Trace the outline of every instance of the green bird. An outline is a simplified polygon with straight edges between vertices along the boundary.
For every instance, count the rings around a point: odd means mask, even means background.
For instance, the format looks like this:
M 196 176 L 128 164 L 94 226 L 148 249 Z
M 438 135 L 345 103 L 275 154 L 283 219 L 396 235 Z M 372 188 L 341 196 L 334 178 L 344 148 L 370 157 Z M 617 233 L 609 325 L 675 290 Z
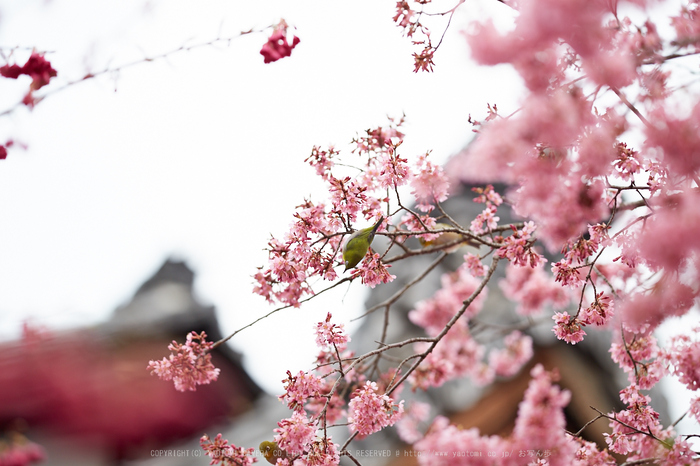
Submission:
M 366 254 L 372 242 L 377 231 L 384 219 L 382 215 L 375 225 L 355 232 L 348 238 L 343 248 L 343 259 L 345 266 L 345 271 L 352 268 L 356 267 Z
M 288 457 L 285 451 L 278 447 L 277 443 L 273 441 L 264 441 L 259 445 L 259 449 L 263 455 L 270 464 L 276 464 L 278 458 L 282 458 L 283 459 Z

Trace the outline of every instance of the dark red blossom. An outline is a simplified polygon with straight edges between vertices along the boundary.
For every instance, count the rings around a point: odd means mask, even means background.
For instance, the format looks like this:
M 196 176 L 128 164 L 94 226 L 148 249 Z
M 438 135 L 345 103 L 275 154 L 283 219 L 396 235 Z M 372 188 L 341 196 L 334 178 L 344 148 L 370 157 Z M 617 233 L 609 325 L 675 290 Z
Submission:
M 37 90 L 49 83 L 50 78 L 56 76 L 57 72 L 44 57 L 45 56 L 33 52 L 29 59 L 22 68 L 22 73 L 30 76 L 33 80 L 31 87 L 33 90 Z
M 17 79 L 18 76 L 22 74 L 22 67 L 15 64 L 11 65 L 6 64 L 0 68 L 0 75 L 12 79 Z
M 293 49 L 300 43 L 300 39 L 296 36 L 293 37 L 291 45 L 288 42 L 286 36 L 286 29 L 276 29 L 269 38 L 260 51 L 260 53 L 264 58 L 264 63 L 272 63 L 282 58 L 290 56 Z
M 10 65 L 6 64 L 0 68 L 0 75 L 12 79 L 16 79 L 22 74 L 30 76 L 33 80 L 30 89 L 37 90 L 48 84 L 51 78 L 57 76 L 57 71 L 53 69 L 49 61 L 44 58 L 43 54 L 32 53 L 27 62 L 21 67 L 16 64 Z

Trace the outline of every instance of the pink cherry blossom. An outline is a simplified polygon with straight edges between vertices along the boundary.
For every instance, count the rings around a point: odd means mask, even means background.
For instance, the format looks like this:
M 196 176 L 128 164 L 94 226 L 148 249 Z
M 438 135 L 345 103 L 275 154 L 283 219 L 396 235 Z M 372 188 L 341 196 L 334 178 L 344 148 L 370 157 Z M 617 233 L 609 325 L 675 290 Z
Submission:
M 302 454 L 308 448 L 315 437 L 316 430 L 313 426 L 312 423 L 306 416 L 302 410 L 295 410 L 290 418 L 282 420 L 278 422 L 278 428 L 274 429 L 276 433 L 274 439 L 278 446 L 286 452 L 294 456 Z
M 361 263 L 353 274 L 353 276 L 360 276 L 362 283 L 372 288 L 379 284 L 388 283 L 394 280 L 396 276 L 390 274 L 387 269 L 392 265 L 384 265 L 381 261 L 381 256 L 375 252 Z
M 578 267 L 571 266 L 568 260 L 565 259 L 552 264 L 551 270 L 555 277 L 555 281 L 561 283 L 561 285 L 573 288 L 577 288 L 584 284 L 585 273 Z
M 579 449 L 576 451 L 575 458 L 577 460 L 583 465 L 598 466 L 615 466 L 617 463 L 614 458 L 606 451 L 600 451 L 595 443 L 577 439 L 580 445 Z
M 499 193 L 495 191 L 493 186 L 490 184 L 483 188 L 475 187 L 471 189 L 479 195 L 474 199 L 474 202 L 479 203 L 484 203 L 488 206 L 493 205 L 497 207 L 503 203 L 503 199 Z
M 618 175 L 622 180 L 627 181 L 633 180 L 635 174 L 639 173 L 642 168 L 642 163 L 638 160 L 639 156 L 638 152 L 628 148 L 625 143 L 618 143 L 616 147 L 618 153 L 618 157 L 614 164 L 615 169 L 618 171 Z
M 489 355 L 489 366 L 494 370 L 497 375 L 504 376 L 511 376 L 516 374 L 522 367 L 526 363 L 530 360 L 533 354 L 532 338 L 518 331 L 514 331 L 504 338 L 505 348 L 491 351 Z
M 615 333 L 615 340 L 610 347 L 611 358 L 627 373 L 629 382 L 638 386 L 642 389 L 650 389 L 667 373 L 666 360 L 660 352 L 656 339 L 651 333 L 645 334 L 634 334 L 625 330 L 623 341 L 619 333 Z
M 465 265 L 470 274 L 475 277 L 482 277 L 486 275 L 488 268 L 481 260 L 478 256 L 470 253 L 463 255 Z
M 663 353 L 664 362 L 669 366 L 670 373 L 678 377 L 679 381 L 687 386 L 690 391 L 697 391 L 700 387 L 700 342 L 697 338 L 700 328 L 695 328 L 693 331 L 694 339 L 689 336 L 684 334 L 673 336 L 670 342 Z
M 676 277 L 665 275 L 658 282 L 651 287 L 650 291 L 640 291 L 629 295 L 619 306 L 619 315 L 628 328 L 640 331 L 648 327 L 654 328 L 667 318 L 673 316 L 679 316 L 685 314 L 691 307 L 697 294 L 691 287 L 679 281 Z
M 522 229 L 517 229 L 511 225 L 511 227 L 514 233 L 503 240 L 503 245 L 498 252 L 499 256 L 506 258 L 516 265 L 521 266 L 529 265 L 531 267 L 536 267 L 541 263 L 547 260 L 533 248 L 533 243 L 532 234 L 534 231 L 535 227 L 533 222 L 526 222 Z
M 332 147 L 325 150 L 315 145 L 312 149 L 312 153 L 305 161 L 315 169 L 318 176 L 327 181 L 329 179 L 331 171 L 334 165 L 333 159 L 338 156 L 339 152 Z
M 559 310 L 570 301 L 570 297 L 564 288 L 556 284 L 551 275 L 546 274 L 542 265 L 535 267 L 520 267 L 509 263 L 506 269 L 506 277 L 498 283 L 506 297 L 517 303 L 516 312 L 522 315 L 533 315 L 542 313 L 547 305 Z
M 486 352 L 485 346 L 477 342 L 469 333 L 465 325 L 455 325 L 440 341 L 410 376 L 409 380 L 414 386 L 425 389 L 431 386 L 439 387 L 449 381 L 462 377 L 469 376 L 476 384 L 485 385 L 492 382 L 495 376 L 494 370 L 482 361 Z M 422 352 L 427 349 L 428 343 L 418 343 L 414 346 L 417 352 Z
M 299 410 L 303 409 L 304 403 L 308 400 L 317 397 L 321 397 L 324 393 L 322 389 L 324 385 L 323 380 L 312 374 L 301 371 L 294 377 L 290 371 L 287 371 L 287 379 L 283 380 L 285 384 L 285 393 L 279 397 L 281 401 L 285 401 L 290 409 Z
M 333 443 L 330 436 L 326 438 L 314 441 L 311 445 L 308 453 L 304 459 L 306 466 L 335 466 L 339 464 L 340 459 L 337 445 Z
M 601 291 L 596 295 L 594 300 L 588 308 L 581 311 L 580 318 L 581 322 L 587 325 L 592 325 L 605 326 L 613 315 L 613 310 L 614 308 L 612 298 L 606 295 Z
M 496 214 L 497 210 L 496 205 L 490 205 L 479 214 L 476 217 L 470 224 L 470 231 L 475 234 L 478 235 L 482 234 L 496 228 L 500 219 Z
M 696 397 L 691 400 L 690 407 L 690 414 L 697 420 L 695 421 L 700 421 L 700 397 Z
M 411 322 L 424 328 L 428 334 L 433 336 L 438 334 L 452 317 L 459 311 L 465 301 L 478 287 L 479 281 L 471 275 L 468 265 L 464 263 L 456 272 L 444 274 L 441 278 L 442 288 L 436 292 L 432 298 L 417 303 L 416 308 L 407 314 Z M 460 320 L 458 325 L 464 326 L 469 318 L 476 315 L 481 309 L 486 298 L 485 289 L 470 305 Z
M 253 448 L 246 449 L 242 447 L 237 447 L 232 444 L 229 445 L 227 440 L 223 439 L 220 432 L 213 441 L 206 434 L 200 438 L 200 445 L 205 452 L 207 456 L 211 457 L 210 465 L 216 465 L 221 464 L 225 466 L 244 466 L 251 465 L 258 460 L 253 456 L 254 450 Z
M 644 225 L 638 237 L 638 252 L 645 258 L 645 262 L 655 269 L 663 268 L 669 271 L 676 271 L 687 265 L 689 260 L 695 260 L 693 256 L 700 252 L 700 240 L 695 233 L 700 226 L 700 212 L 697 208 L 700 199 L 700 195 L 695 188 L 676 193 L 672 198 L 661 200 L 658 205 L 654 205 L 656 211 L 654 216 Z M 684 225 L 683 229 L 677 226 Z
M 417 207 L 424 212 L 429 212 L 434 208 L 433 202 L 442 202 L 447 199 L 449 187 L 449 182 L 441 167 L 427 160 L 429 154 L 425 154 L 418 157 L 418 161 L 413 174 L 410 180 L 410 184 L 413 189 L 412 193 L 415 197 L 418 204 Z
M 569 391 L 561 389 L 553 383 L 557 378 L 556 373 L 547 373 L 539 363 L 531 371 L 532 378 L 525 393 L 523 400 L 520 404 L 513 432 L 513 441 L 527 449 L 551 450 L 557 452 L 547 460 L 552 465 L 568 465 L 577 448 L 574 442 L 564 432 L 566 421 L 563 410 L 569 403 L 571 396 Z
M 347 344 L 351 338 L 344 333 L 344 324 L 331 324 L 330 320 L 332 316 L 329 311 L 325 320 L 316 324 L 315 326 L 316 336 L 316 342 L 319 347 L 324 348 L 327 346 L 332 345 L 339 351 L 345 351 Z
M 348 423 L 349 421 L 351 431 L 356 431 L 361 435 L 368 435 L 378 431 L 385 427 L 395 424 L 402 416 L 404 409 L 402 400 L 397 406 L 389 396 L 377 394 L 378 388 L 376 383 L 367 381 L 364 387 L 357 389 L 353 394 L 349 404 Z
M 498 436 L 482 436 L 476 428 L 466 429 L 450 424 L 448 418 L 437 415 L 424 438 L 414 444 L 414 449 L 420 453 L 420 464 L 429 466 L 468 464 L 472 466 L 490 466 L 494 464 L 494 457 L 490 457 L 485 454 L 478 456 L 466 458 L 456 456 L 460 452 L 492 452 L 499 458 L 503 458 L 503 452 L 511 449 L 507 441 Z M 446 453 L 446 457 L 436 456 L 436 452 Z
M 402 142 L 405 135 L 400 129 L 405 122 L 405 116 L 397 119 L 389 118 L 389 126 L 379 126 L 365 131 L 366 136 L 356 138 L 352 141 L 357 145 L 355 151 L 362 153 L 369 153 L 374 152 L 383 153 L 383 151 L 397 147 Z
M 175 387 L 178 391 L 195 391 L 197 385 L 208 384 L 218 378 L 221 369 L 213 367 L 210 351 L 213 346 L 213 342 L 206 342 L 206 333 L 197 334 L 196 332 L 192 332 L 187 335 L 187 340 L 185 344 L 181 345 L 174 341 L 167 348 L 175 353 L 159 361 L 150 361 L 148 365 L 149 370 L 163 380 L 173 380 Z
M 403 416 L 396 424 L 396 429 L 399 436 L 403 441 L 409 444 L 412 444 L 423 438 L 423 434 L 419 431 L 418 426 L 421 423 L 427 421 L 430 411 L 430 404 L 421 402 L 413 401 L 405 411 Z
M 396 148 L 383 153 L 378 162 L 380 172 L 377 177 L 380 187 L 394 189 L 407 183 L 410 175 L 410 170 L 407 164 L 407 159 L 399 157 Z
M 563 340 L 571 344 L 575 344 L 583 340 L 586 333 L 583 329 L 584 323 L 577 318 L 569 315 L 567 312 L 556 312 L 552 318 L 556 322 L 553 330 L 559 340 Z

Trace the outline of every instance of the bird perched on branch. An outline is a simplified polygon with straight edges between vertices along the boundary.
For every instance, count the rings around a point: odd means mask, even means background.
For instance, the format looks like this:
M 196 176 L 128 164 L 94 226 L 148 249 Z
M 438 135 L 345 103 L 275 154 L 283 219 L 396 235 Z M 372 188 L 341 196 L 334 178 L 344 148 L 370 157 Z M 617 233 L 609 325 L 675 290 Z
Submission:
M 355 232 L 347 240 L 343 248 L 343 259 L 345 267 L 344 271 L 356 267 L 366 254 L 373 240 L 376 233 L 384 219 L 382 215 L 375 225 Z
M 276 464 L 277 460 L 281 458 L 287 458 L 286 452 L 279 447 L 276 442 L 272 441 L 264 441 L 259 445 L 259 449 L 263 455 L 270 464 Z

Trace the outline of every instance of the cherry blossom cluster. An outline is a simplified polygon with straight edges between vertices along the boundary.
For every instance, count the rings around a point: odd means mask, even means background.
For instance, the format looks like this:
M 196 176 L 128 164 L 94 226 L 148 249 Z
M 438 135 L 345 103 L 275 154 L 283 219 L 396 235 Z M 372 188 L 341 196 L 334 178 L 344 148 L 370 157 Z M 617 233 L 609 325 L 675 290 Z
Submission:
M 215 343 L 206 341 L 206 332 L 198 334 L 194 331 L 187 334 L 186 344 L 178 344 L 175 340 L 167 348 L 173 352 L 170 356 L 159 361 L 150 360 L 147 368 L 154 374 L 166 381 L 173 380 L 175 387 L 178 391 L 196 390 L 196 385 L 208 384 L 213 381 L 217 380 L 220 370 L 212 364 L 210 351 Z
M 414 72 L 423 71 L 428 72 L 432 72 L 435 65 L 433 59 L 435 53 L 441 44 L 442 39 L 435 45 L 431 40 L 431 30 L 425 24 L 425 20 L 430 17 L 443 17 L 449 15 L 449 18 L 444 26 L 446 30 L 456 9 L 466 0 L 459 0 L 456 6 L 446 11 L 426 11 L 426 7 L 433 2 L 431 0 L 397 0 L 393 20 L 402 31 L 403 35 L 411 40 L 413 45 L 418 47 L 421 51 L 413 53 L 414 63 Z
M 288 33 L 287 35 L 288 24 L 282 19 L 274 28 L 272 33 L 260 51 L 260 53 L 264 58 L 264 63 L 271 63 L 291 55 L 293 49 L 300 43 L 300 39 L 295 34 L 291 40 L 291 44 L 288 40 Z
M 584 339 L 587 327 L 615 328 L 611 356 L 628 375 L 631 386 L 622 391 L 628 410 L 609 414 L 613 431 L 608 443 L 613 452 L 629 454 L 628 460 L 652 458 L 664 464 L 688 464 L 698 461 L 683 439 L 674 439 L 672 429 L 660 426 L 646 396 L 638 392 L 650 388 L 669 372 L 694 389 L 695 340 L 688 336 L 674 337 L 668 347 L 660 350 L 651 332 L 669 317 L 685 315 L 697 300 L 700 289 L 694 281 L 700 262 L 698 236 L 700 165 L 697 156 L 699 145 L 700 101 L 684 92 L 671 92 L 679 71 L 671 63 L 697 53 L 700 18 L 698 1 L 688 1 L 670 21 L 676 35 L 662 36 L 651 18 L 637 22 L 618 14 L 618 2 L 532 0 L 508 4 L 518 10 L 513 28 L 503 32 L 487 19 L 471 25 L 467 38 L 474 59 L 483 65 L 509 64 L 520 74 L 527 89 L 521 108 L 508 115 L 491 106 L 484 122 L 472 121 L 479 135 L 465 152 L 451 161 L 448 170 L 471 182 L 502 181 L 511 187 L 506 195 L 516 213 L 537 224 L 536 234 L 512 235 L 501 242 L 514 245 L 498 254 L 510 261 L 502 287 L 507 296 L 516 302 L 518 313 L 540 313 L 546 303 L 554 307 L 554 332 L 559 339 L 574 344 Z M 522 254 L 528 247 L 533 249 L 539 240 L 552 252 L 562 251 L 563 257 L 551 265 L 554 281 Z M 584 465 L 609 462 L 590 444 L 576 453 Z M 494 227 L 494 214 L 486 210 L 472 223 L 472 231 Z M 643 10 L 650 2 L 631 2 Z M 563 310 L 572 301 L 578 308 Z
M 339 351 L 343 351 L 347 348 L 347 344 L 350 340 L 349 336 L 345 334 L 344 325 L 332 323 L 330 321 L 332 317 L 330 311 L 323 322 L 319 322 L 316 326 L 316 342 L 318 346 L 322 348 L 327 345 L 332 345 Z
M 344 162 L 339 151 L 332 147 L 324 150 L 316 146 L 307 161 L 328 187 L 329 197 L 327 202 L 317 203 L 307 200 L 298 207 L 294 215 L 295 220 L 283 239 L 272 238 L 268 243 L 269 259 L 268 265 L 255 274 L 255 293 L 262 295 L 271 303 L 277 302 L 297 307 L 301 304 L 301 300 L 314 294 L 308 280 L 314 276 L 332 282 L 339 277 L 334 268 L 342 262 L 340 253 L 343 238 L 350 233 L 360 218 L 376 222 L 387 211 L 386 218 L 405 210 L 405 218 L 412 218 L 400 225 L 409 229 L 404 236 L 396 235 L 394 241 L 403 241 L 408 236 L 415 236 L 436 224 L 433 218 L 410 211 L 399 204 L 398 188 L 408 184 L 420 211 L 429 212 L 448 197 L 449 182 L 441 167 L 430 161 L 427 154 L 418 155 L 414 166 L 398 153 L 404 137 L 401 128 L 405 120 L 401 119 L 390 121 L 389 126 L 370 129 L 353 140 L 353 151 L 360 162 L 355 162 L 356 172 L 347 175 L 341 174 L 349 164 Z M 383 255 L 373 251 L 351 274 L 350 279 L 359 278 L 362 283 L 370 287 L 391 281 L 395 278 L 387 269 L 391 266 L 383 261 Z M 389 234 L 383 226 L 378 231 L 378 235 Z
M 313 426 L 313 422 L 309 420 L 302 410 L 295 410 L 291 418 L 282 420 L 277 423 L 279 427 L 274 430 L 277 434 L 274 438 L 279 447 L 285 451 L 288 455 L 297 456 L 301 454 L 308 449 L 311 444 L 315 439 L 316 430 Z
M 397 406 L 389 396 L 385 395 L 379 395 L 377 383 L 373 382 L 367 381 L 365 385 L 354 392 L 349 403 L 348 421 L 352 432 L 357 432 L 362 436 L 366 436 L 392 425 L 398 421 L 404 411 L 404 403 L 402 400 Z
M 298 460 L 310 465 L 338 465 L 340 450 L 326 430 L 342 417 L 346 417 L 350 432 L 365 436 L 394 424 L 401 418 L 403 411 L 403 401 L 395 404 L 391 397 L 383 393 L 387 385 L 370 381 L 345 365 L 352 360 L 352 353 L 345 351 L 349 339 L 344 333 L 343 326 L 331 322 L 332 316 L 329 312 L 326 319 L 314 326 L 318 345 L 322 350 L 317 360 L 316 373 L 300 371 L 295 376 L 288 370 L 283 394 L 279 398 L 293 411 L 291 416 L 278 422 L 273 442 L 281 450 L 277 464 L 293 464 Z M 350 402 L 346 402 L 344 393 L 351 393 Z
M 620 392 L 620 398 L 627 405 L 627 409 L 607 416 L 610 420 L 611 434 L 606 434 L 606 441 L 611 451 L 628 455 L 628 460 L 633 461 L 648 458 L 657 458 L 660 463 L 676 465 L 685 464 L 698 464 L 697 456 L 685 439 L 677 437 L 672 427 L 664 429 L 658 421 L 659 414 L 650 407 L 651 400 L 649 396 L 641 394 L 637 386 L 633 384 Z
M 409 377 L 409 381 L 416 387 L 426 389 L 431 386 L 440 386 L 449 381 L 461 377 L 470 376 L 477 382 L 483 384 L 490 383 L 496 374 L 484 359 L 486 349 L 485 345 L 477 341 L 469 331 L 469 319 L 479 313 L 486 298 L 485 289 L 471 303 L 454 323 L 451 329 L 446 333 Z M 409 319 L 415 324 L 425 329 L 427 334 L 434 337 L 438 336 L 463 306 L 464 302 L 476 291 L 480 281 L 473 277 L 470 269 L 465 261 L 455 272 L 442 275 L 442 287 L 432 298 L 417 303 L 416 308 L 409 312 Z M 431 343 L 421 342 L 414 345 L 417 352 L 421 353 L 431 348 Z
M 253 456 L 253 448 L 247 449 L 230 444 L 219 434 L 212 441 L 206 434 L 200 438 L 200 445 L 207 455 L 211 458 L 210 465 L 216 465 L 221 464 L 225 466 L 245 466 L 250 465 L 257 461 Z
M 688 335 L 681 334 L 672 337 L 670 343 L 665 349 L 664 358 L 669 366 L 671 374 L 677 376 L 680 382 L 684 384 L 692 391 L 696 391 L 700 389 L 700 341 L 692 338 Z M 692 329 L 696 335 L 700 332 L 700 328 Z
M 567 290 L 556 283 L 551 275 L 546 273 L 544 266 L 545 259 L 541 259 L 540 265 L 533 267 L 519 266 L 517 259 L 507 265 L 505 279 L 501 280 L 499 285 L 505 296 L 517 304 L 515 309 L 518 314 L 525 316 L 534 316 L 542 314 L 546 309 L 551 308 L 557 310 L 561 309 L 570 303 L 571 295 Z
M 442 416 L 436 417 L 426 434 L 413 447 L 426 454 L 420 456 L 421 464 L 428 465 L 445 464 L 444 459 L 434 457 L 430 452 L 447 452 L 450 458 L 454 458 L 461 452 L 495 452 L 490 456 L 485 455 L 469 457 L 469 465 L 499 465 L 540 464 L 568 466 L 574 464 L 575 455 L 582 456 L 581 450 L 594 450 L 596 446 L 580 444 L 564 432 L 565 422 L 564 410 L 570 399 L 570 393 L 555 386 L 556 374 L 545 371 L 541 365 L 537 365 L 531 372 L 532 378 L 520 404 L 513 434 L 508 439 L 497 436 L 482 436 L 476 428 L 463 429 L 450 423 L 448 419 Z M 546 462 L 536 463 L 540 458 Z
M 50 62 L 44 58 L 44 54 L 33 51 L 24 65 L 12 64 L 7 63 L 0 67 L 0 76 L 11 79 L 17 79 L 22 75 L 27 75 L 32 79 L 27 92 L 22 100 L 22 104 L 28 107 L 33 108 L 37 101 L 33 94 L 33 92 L 47 85 L 51 79 L 57 75 L 57 71 L 52 67 Z M 4 144 L 0 145 L 0 160 L 7 159 L 7 150 L 15 144 L 14 140 L 10 139 Z
M 0 67 L 0 75 L 7 78 L 16 79 L 22 75 L 26 75 L 32 78 L 29 89 L 22 102 L 29 107 L 35 106 L 35 100 L 33 96 L 33 92 L 48 84 L 51 78 L 57 76 L 57 71 L 53 69 L 49 61 L 44 58 L 44 54 L 33 52 L 25 64 L 21 66 L 14 64 L 6 64 Z

